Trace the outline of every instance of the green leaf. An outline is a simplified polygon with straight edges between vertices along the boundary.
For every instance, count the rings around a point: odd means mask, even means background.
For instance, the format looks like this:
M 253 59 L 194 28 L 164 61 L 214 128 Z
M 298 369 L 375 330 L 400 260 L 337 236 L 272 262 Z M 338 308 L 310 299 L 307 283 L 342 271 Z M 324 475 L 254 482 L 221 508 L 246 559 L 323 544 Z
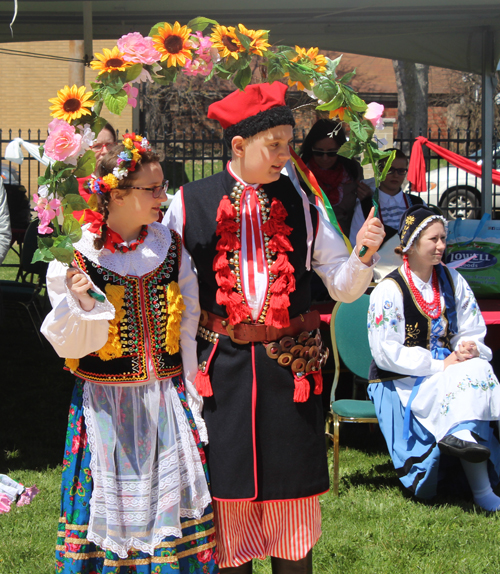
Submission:
M 396 156 L 396 150 L 393 150 L 390 154 L 389 158 L 385 164 L 381 174 L 380 176 L 380 180 L 381 182 L 385 180 L 387 174 Z
M 165 26 L 165 22 L 161 22 L 154 25 L 149 32 L 148 36 L 151 37 L 158 35 L 158 29 Z
M 78 182 L 75 176 L 72 175 L 62 182 L 57 186 L 57 192 L 59 196 L 63 197 L 69 194 L 78 194 Z
M 354 94 L 348 94 L 346 98 L 349 106 L 352 110 L 357 112 L 362 113 L 366 111 L 368 107 L 366 103 L 357 94 L 353 93 Z
M 364 142 L 368 142 L 369 136 L 368 132 L 365 128 L 360 122 L 355 120 L 355 121 L 350 122 L 351 133 L 352 133 L 360 140 Z
M 92 174 L 95 169 L 95 162 L 96 164 L 95 153 L 91 150 L 87 150 L 78 160 L 76 168 L 73 174 L 77 178 L 81 177 L 85 177 Z
M 333 99 L 326 103 L 318 106 L 317 105 L 316 109 L 323 111 L 335 110 L 339 108 L 344 106 L 344 95 L 340 89 Z
M 64 197 L 62 204 L 64 209 L 64 213 L 71 213 L 74 211 L 81 211 L 87 209 L 89 209 L 89 205 L 87 203 L 79 193 L 74 194 L 69 194 Z
M 139 63 L 137 63 L 132 66 L 126 70 L 126 77 L 125 82 L 127 83 L 132 81 L 136 79 L 141 73 L 143 69 L 143 65 Z
M 271 83 L 282 78 L 284 76 L 285 70 L 281 61 L 279 58 L 274 57 L 269 59 L 267 63 L 267 82 Z
M 250 66 L 246 66 L 240 70 L 236 73 L 232 80 L 236 87 L 242 90 L 250 83 L 252 76 L 252 72 Z
M 48 178 L 44 176 L 39 176 L 37 182 L 39 186 L 46 185 L 49 181 L 50 183 L 50 178 Z
M 345 84 L 352 80 L 352 79 L 356 74 L 356 70 L 354 70 L 351 72 L 346 74 L 340 78 L 339 83 Z
M 211 24 L 217 27 L 218 22 L 214 20 L 207 18 L 202 17 L 198 17 L 193 19 L 188 22 L 187 27 L 190 28 L 193 32 L 205 30 L 206 27 Z
M 40 261 L 46 262 L 48 263 L 54 260 L 55 258 L 54 256 L 48 248 L 43 247 L 36 250 L 33 257 L 32 262 L 33 263 Z
M 236 26 L 235 29 L 235 33 L 237 37 L 245 49 L 245 50 L 249 50 L 252 40 L 251 38 L 243 34 L 239 31 L 238 26 Z
M 104 127 L 106 125 L 107 121 L 105 118 L 101 117 L 97 117 L 93 122 L 91 128 L 95 136 L 97 136 Z M 101 104 L 101 108 L 102 106 L 102 102 L 100 102 Z
M 40 157 L 42 157 L 44 153 L 44 144 L 41 144 L 38 149 L 38 150 Z
M 219 64 L 215 64 L 214 67 L 215 72 L 216 70 L 216 75 L 221 78 L 226 80 L 230 78 L 232 76 L 232 72 L 230 72 L 223 67 L 223 66 Z
M 167 61 L 166 61 L 161 64 L 162 69 L 157 72 L 157 76 L 160 76 L 170 82 L 174 82 L 176 78 L 178 71 L 177 67 L 174 66 L 168 67 Z
M 122 89 L 116 94 L 111 94 L 107 93 L 104 98 L 104 102 L 110 112 L 116 115 L 120 115 L 124 108 L 126 107 L 128 99 L 128 94 Z
M 37 243 L 39 248 L 41 249 L 45 247 L 48 248 L 52 247 L 54 243 L 54 241 L 53 237 L 44 235 L 42 236 L 38 236 L 37 239 Z
M 309 68 L 301 64 L 298 64 L 294 62 L 289 62 L 288 69 L 291 81 L 299 81 L 306 86 L 309 86 L 309 83 L 312 76 L 311 71 Z
M 336 76 L 336 69 L 342 58 L 342 55 L 341 55 L 334 60 L 329 59 L 331 58 L 326 57 L 327 65 L 326 64 L 327 71 L 331 73 L 335 78 Z
M 94 114 L 95 112 L 98 116 L 101 113 L 103 104 L 103 100 L 99 100 L 94 104 L 93 108 Z M 95 131 L 94 133 L 96 133 Z
M 64 220 L 62 228 L 63 233 L 69 237 L 72 243 L 75 243 L 81 239 L 82 234 L 82 230 L 80 224 L 72 214 L 67 214 L 64 216 Z
M 313 90 L 314 95 L 320 100 L 324 102 L 328 102 L 334 98 L 338 90 L 336 83 L 331 81 L 327 78 L 322 78 L 319 82 L 314 85 Z
M 50 251 L 55 258 L 59 261 L 67 264 L 71 264 L 74 258 L 74 250 L 72 242 L 69 236 L 61 235 L 56 238 L 53 245 L 50 249 Z

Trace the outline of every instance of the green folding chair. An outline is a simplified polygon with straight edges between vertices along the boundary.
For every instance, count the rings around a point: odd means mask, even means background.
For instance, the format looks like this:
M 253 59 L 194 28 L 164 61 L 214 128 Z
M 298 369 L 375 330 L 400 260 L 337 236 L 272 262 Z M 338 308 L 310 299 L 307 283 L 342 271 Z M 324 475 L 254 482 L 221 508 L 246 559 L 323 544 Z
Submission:
M 339 422 L 378 423 L 374 406 L 370 400 L 363 400 L 349 399 L 335 400 L 335 394 L 339 379 L 340 365 L 340 357 L 348 369 L 353 373 L 353 384 L 355 385 L 359 382 L 367 383 L 369 369 L 372 358 L 368 342 L 367 315 L 369 304 L 369 295 L 363 295 L 353 303 L 345 303 L 337 302 L 333 310 L 330 324 L 332 344 L 335 366 L 335 373 L 332 387 L 329 412 L 326 425 L 326 434 L 333 441 L 334 449 L 334 482 L 333 487 L 334 495 L 338 497 L 339 483 Z

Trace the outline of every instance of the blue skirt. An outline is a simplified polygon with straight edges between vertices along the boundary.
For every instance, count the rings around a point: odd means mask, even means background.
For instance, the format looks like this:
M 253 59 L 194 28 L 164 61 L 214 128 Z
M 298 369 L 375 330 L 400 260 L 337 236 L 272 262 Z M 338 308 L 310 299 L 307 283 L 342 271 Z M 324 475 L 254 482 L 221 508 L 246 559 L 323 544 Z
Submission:
M 403 425 L 405 409 L 402 404 L 392 380 L 368 385 L 368 395 L 374 404 L 378 420 L 396 471 L 402 484 L 418 497 L 428 499 L 436 496 L 440 483 L 452 480 L 456 486 L 462 483 L 467 490 L 467 482 L 459 459 L 441 454 L 433 435 L 426 430 L 411 413 L 410 417 L 409 440 L 403 439 Z M 500 481 L 500 444 L 494 431 L 497 424 L 486 421 L 467 421 L 455 426 L 450 432 L 466 429 L 476 434 L 481 442 L 490 449 L 491 455 L 488 464 L 489 477 L 493 487 Z
M 87 440 L 86 427 L 83 412 L 83 380 L 77 379 L 70 409 L 63 464 L 61 495 L 61 509 L 56 550 L 56 573 L 73 574 L 218 574 L 214 523 L 211 506 L 207 507 L 201 519 L 181 519 L 183 538 L 167 537 L 158 546 L 152 556 L 138 551 L 130 551 L 126 559 L 120 559 L 117 554 L 103 549 L 87 540 L 87 529 L 90 517 L 89 503 L 92 491 L 92 478 L 90 468 L 90 452 Z M 182 381 L 177 376 L 173 381 L 194 435 L 208 480 L 205 457 L 191 412 L 188 406 Z

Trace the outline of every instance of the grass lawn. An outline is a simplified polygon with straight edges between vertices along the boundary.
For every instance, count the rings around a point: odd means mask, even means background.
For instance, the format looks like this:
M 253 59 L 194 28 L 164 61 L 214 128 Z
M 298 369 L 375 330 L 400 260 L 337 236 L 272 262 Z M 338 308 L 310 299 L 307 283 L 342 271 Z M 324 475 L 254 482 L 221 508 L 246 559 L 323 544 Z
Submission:
M 441 574 L 492 574 L 500 571 L 500 516 L 483 512 L 472 504 L 470 497 L 445 494 L 428 504 L 408 497 L 400 488 L 383 440 L 376 425 L 370 433 L 369 425 L 346 425 L 341 428 L 341 472 L 340 495 L 337 499 L 330 493 L 322 496 L 323 534 L 314 552 L 315 573 L 395 574 L 408 573 Z M 9 514 L 0 515 L 0 574 L 48 574 L 54 572 L 54 549 L 59 509 L 60 474 L 68 408 L 73 384 L 73 377 L 62 370 L 62 362 L 48 345 L 42 349 L 23 309 L 6 308 L 0 326 L 2 362 L 0 413 L 0 471 L 28 486 L 36 484 L 41 491 L 31 505 L 19 508 L 13 506 Z M 254 573 L 269 574 L 271 570 L 269 560 L 255 564 Z M 5 269 L 0 268 L 0 278 L 5 278 Z

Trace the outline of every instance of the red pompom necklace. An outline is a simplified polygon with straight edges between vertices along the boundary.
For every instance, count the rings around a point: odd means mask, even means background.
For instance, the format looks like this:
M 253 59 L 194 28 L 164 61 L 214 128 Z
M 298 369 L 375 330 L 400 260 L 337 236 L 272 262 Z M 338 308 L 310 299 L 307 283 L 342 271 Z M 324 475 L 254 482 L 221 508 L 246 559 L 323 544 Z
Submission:
M 433 267 L 432 276 L 432 287 L 434 295 L 432 300 L 429 302 L 425 301 L 420 292 L 415 285 L 413 280 L 411 271 L 408 262 L 405 260 L 404 267 L 405 273 L 412 293 L 417 303 L 423 312 L 432 319 L 437 319 L 441 314 L 441 302 L 438 279 L 436 270 Z

